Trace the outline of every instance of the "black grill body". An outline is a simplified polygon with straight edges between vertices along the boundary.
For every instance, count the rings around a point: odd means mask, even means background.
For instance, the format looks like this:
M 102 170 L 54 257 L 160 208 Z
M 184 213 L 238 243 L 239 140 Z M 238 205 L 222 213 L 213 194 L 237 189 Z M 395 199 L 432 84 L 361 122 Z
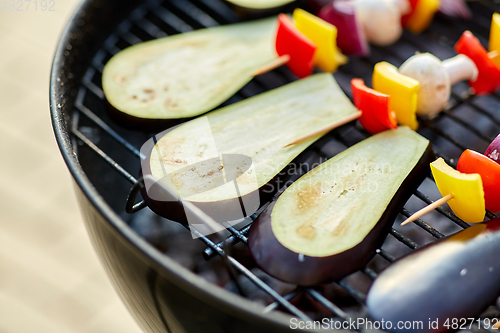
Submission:
M 367 316 L 363 303 L 367 287 L 380 270 L 396 258 L 419 246 L 469 226 L 445 209 L 439 208 L 434 219 L 445 220 L 443 229 L 439 230 L 419 219 L 411 232 L 395 227 L 371 264 L 360 272 L 366 281 L 361 287 L 345 279 L 334 284 L 349 296 L 348 307 L 339 306 L 325 294 L 326 287 L 299 288 L 281 297 L 254 274 L 228 256 L 224 257 L 240 274 L 273 297 L 274 301 L 266 308 L 207 282 L 162 253 L 160 245 L 149 242 L 133 228 L 134 216 L 124 212 L 130 188 L 138 182 L 140 159 L 138 148 L 154 134 L 124 128 L 109 118 L 100 88 L 100 72 L 105 61 L 120 49 L 136 42 L 182 31 L 175 23 L 179 18 L 193 29 L 256 17 L 263 13 L 234 11 L 220 0 L 166 0 L 161 3 L 150 1 L 87 0 L 80 4 L 64 31 L 56 51 L 51 77 L 50 105 L 55 134 L 63 156 L 74 179 L 77 196 L 91 240 L 112 282 L 133 316 L 145 332 L 202 332 L 206 333 L 233 332 L 290 332 L 290 315 L 306 319 L 316 314 L 307 309 L 307 314 L 288 301 L 304 294 L 316 308 L 321 307 L 318 316 L 345 320 L 358 316 Z M 454 87 L 449 106 L 433 121 L 421 119 L 420 133 L 431 140 L 438 154 L 454 165 L 462 150 L 471 148 L 482 152 L 500 130 L 500 95 L 474 97 L 467 93 L 468 85 L 464 83 Z M 370 82 L 373 65 L 379 61 L 388 61 L 398 66 L 416 51 L 428 51 L 443 59 L 455 55 L 451 47 L 465 29 L 471 29 L 485 45 L 489 29 L 489 17 L 496 8 L 493 3 L 480 1 L 471 3 L 476 19 L 466 25 L 461 20 L 437 18 L 425 35 L 417 36 L 406 33 L 401 41 L 387 48 L 372 48 L 371 57 L 364 59 L 353 59 L 334 76 L 346 93 L 350 96 L 350 79 L 358 76 Z M 310 162 L 327 159 L 339 151 L 360 141 L 368 135 L 357 125 L 350 124 L 332 132 L 312 146 L 304 158 Z M 283 84 L 294 79 L 286 69 L 282 68 L 256 79 L 225 104 L 231 103 Z M 409 216 L 418 204 L 431 202 L 427 192 L 434 184 L 429 176 L 430 186 L 419 188 L 399 216 Z M 201 238 L 206 248 L 202 255 L 208 259 L 224 253 L 225 248 L 207 238 Z M 245 243 L 247 228 L 230 230 L 229 243 Z M 413 234 L 424 234 L 420 240 L 412 239 Z M 148 215 L 156 223 L 166 223 Z M 496 217 L 488 212 L 487 218 Z

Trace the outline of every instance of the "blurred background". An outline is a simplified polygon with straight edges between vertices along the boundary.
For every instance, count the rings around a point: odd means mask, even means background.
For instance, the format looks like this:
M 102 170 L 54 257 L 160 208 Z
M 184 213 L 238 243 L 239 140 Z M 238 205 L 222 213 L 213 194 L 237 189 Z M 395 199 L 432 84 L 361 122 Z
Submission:
M 27 11 L 28 1 L 18 1 L 0 0 L 0 110 L 2 117 L 0 123 L 0 323 L 0 333 L 46 332 L 139 333 L 139 329 L 122 304 L 107 278 L 91 246 L 74 196 L 71 178 L 58 151 L 51 126 L 49 112 L 49 77 L 51 64 L 57 41 L 64 26 L 77 4 L 78 0 L 53 0 L 49 3 L 42 0 L 32 1 Z

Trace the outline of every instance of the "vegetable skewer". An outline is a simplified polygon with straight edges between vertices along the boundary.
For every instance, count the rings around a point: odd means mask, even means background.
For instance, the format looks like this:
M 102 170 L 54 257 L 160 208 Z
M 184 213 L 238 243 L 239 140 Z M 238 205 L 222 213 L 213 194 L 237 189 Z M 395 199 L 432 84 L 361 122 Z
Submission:
M 433 204 L 437 209 L 438 203 L 443 204 L 447 202 L 458 217 L 469 223 L 475 223 L 483 221 L 485 213 L 484 192 L 480 174 L 468 174 L 462 173 L 452 168 L 443 161 L 442 157 L 431 163 L 431 169 L 435 179 L 437 187 L 444 197 Z M 422 210 L 417 212 L 404 221 L 401 225 L 405 225 L 413 221 L 431 211 L 427 207 Z
M 478 76 L 478 69 L 472 60 L 466 56 L 460 54 L 452 58 L 442 61 L 436 57 L 429 53 L 424 53 L 415 55 L 411 57 L 403 63 L 399 69 L 399 73 L 410 77 L 418 81 L 419 84 L 416 111 L 417 115 L 424 116 L 433 117 L 445 107 L 451 95 L 451 87 L 457 83 L 466 80 L 475 81 Z
M 337 31 L 336 27 L 317 17 L 301 9 L 295 9 L 293 13 L 293 21 L 285 14 L 278 15 L 278 26 L 275 41 L 275 48 L 276 52 L 279 57 L 273 62 L 261 68 L 254 72 L 254 76 L 259 75 L 285 64 L 289 67 L 292 72 L 300 78 L 303 78 L 311 74 L 314 66 L 318 66 L 322 70 L 326 72 L 332 73 L 337 70 L 338 66 L 346 63 L 347 59 L 339 50 L 336 45 L 337 35 Z
M 358 0 L 354 1 L 344 0 L 336 0 L 322 6 L 318 13 L 319 17 L 336 26 L 338 30 L 338 47 L 347 55 L 366 56 L 370 53 L 368 42 L 380 46 L 386 46 L 394 43 L 400 38 L 404 27 L 408 28 L 411 32 L 416 34 L 420 33 L 428 27 L 440 4 L 440 0 Z
M 442 62 L 437 58 L 428 53 L 416 55 L 410 58 L 402 65 L 400 70 L 388 63 L 382 62 L 375 65 L 373 79 L 374 89 L 367 88 L 362 79 L 352 79 L 351 84 L 355 106 L 362 112 L 352 117 L 351 121 L 359 118 L 360 123 L 368 132 L 375 134 L 385 130 L 397 128 L 396 117 L 401 125 L 406 125 L 415 130 L 419 127 L 415 113 L 431 116 L 442 110 L 449 98 L 451 92 L 450 86 L 460 81 L 477 77 L 477 69 L 474 63 L 467 57 L 463 55 L 458 55 Z M 284 146 L 286 147 L 296 144 L 344 124 L 331 124 L 316 132 L 304 136 Z
M 446 165 L 443 160 L 434 162 L 431 165 L 437 186 L 444 197 L 430 205 L 417 212 L 404 221 L 401 225 L 407 224 L 416 220 L 444 203 L 449 202 L 450 206 L 457 216 L 470 223 L 480 222 L 484 219 L 485 209 L 496 213 L 500 212 L 500 165 L 493 159 L 489 157 L 492 151 L 497 151 L 500 142 L 499 135 L 490 145 L 484 155 L 471 150 L 465 150 L 459 158 L 456 170 Z M 442 174 L 435 174 L 435 170 L 437 172 L 441 171 Z M 452 199 L 458 199 L 454 202 L 451 202 Z M 450 179 L 444 179 L 446 175 Z M 469 182 L 474 181 L 476 185 Z

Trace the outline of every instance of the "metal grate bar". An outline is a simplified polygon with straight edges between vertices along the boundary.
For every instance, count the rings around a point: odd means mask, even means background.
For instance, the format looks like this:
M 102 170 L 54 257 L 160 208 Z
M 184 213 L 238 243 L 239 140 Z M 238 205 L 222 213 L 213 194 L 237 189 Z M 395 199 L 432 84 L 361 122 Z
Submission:
M 491 142 L 494 138 L 491 138 L 484 135 L 484 134 L 474 127 L 468 125 L 465 121 L 460 118 L 456 116 L 451 112 L 447 110 L 443 110 L 440 114 L 445 115 L 456 122 L 460 124 L 464 127 L 466 127 L 477 136 L 483 140 L 487 142 Z
M 311 319 L 301 311 L 289 302 L 273 289 L 265 283 L 238 261 L 232 257 L 225 254 L 222 248 L 218 247 L 215 243 L 210 240 L 193 227 L 187 227 L 195 234 L 204 242 L 214 250 L 221 256 L 226 256 L 230 263 L 239 271 L 258 287 L 265 292 L 275 299 L 288 311 L 292 314 L 305 321 L 310 321 Z
M 417 219 L 414 223 L 433 236 L 438 239 L 444 237 L 444 235 L 426 223 L 420 219 Z M 414 214 L 407 210 L 408 209 L 403 208 L 401 212 L 401 214 L 408 218 L 409 217 Z
M 159 18 L 166 24 L 177 31 L 179 33 L 183 33 L 193 31 L 194 29 L 188 24 L 171 12 L 163 7 L 159 6 L 160 7 L 156 8 L 154 14 Z
M 104 160 L 111 166 L 115 168 L 123 177 L 133 184 L 137 183 L 137 179 L 131 175 L 116 162 L 99 148 L 90 140 L 78 130 L 73 129 L 72 131 L 75 136 L 87 145 Z
M 185 14 L 189 16 L 192 20 L 202 24 L 205 28 L 217 26 L 219 25 L 217 21 L 212 18 L 212 17 L 190 2 L 183 0 L 172 0 L 171 2 L 176 8 L 180 10 Z
M 116 132 L 100 118 L 82 104 L 77 102 L 75 106 L 78 110 L 97 125 L 109 135 L 118 142 L 122 144 L 128 150 L 143 161 L 145 157 L 142 153 L 126 140 Z
M 430 129 L 435 133 L 439 135 L 444 138 L 457 147 L 462 151 L 468 149 L 464 145 L 460 144 L 457 139 L 447 134 L 443 131 L 435 126 L 434 125 L 433 123 L 425 119 L 421 119 L 421 122 L 425 124 L 426 127 Z
M 320 293 L 317 291 L 311 288 L 307 288 L 306 291 L 312 298 L 320 303 L 327 309 L 333 313 L 338 317 L 344 320 L 348 320 L 350 317 L 342 310 L 336 305 L 335 304 L 331 302 Z
M 382 257 L 389 262 L 392 262 L 396 260 L 396 258 L 388 253 L 383 249 L 378 249 L 376 252 Z
M 417 248 L 418 248 L 418 246 L 415 242 L 403 235 L 393 228 L 392 229 L 390 232 L 390 234 L 400 241 L 402 243 L 409 247 L 409 248 L 413 250 Z
M 242 242 L 246 244 L 247 244 L 247 238 L 243 233 L 236 229 L 232 226 L 227 227 L 228 232 L 229 231 L 237 238 Z
M 95 72 L 95 69 L 91 68 L 89 68 L 89 69 L 85 76 L 83 80 L 83 84 L 91 91 L 100 99 L 103 100 L 104 98 L 104 94 L 102 90 L 94 84 L 91 80 Z
M 488 118 L 493 123 L 498 126 L 500 126 L 500 120 L 497 118 L 492 114 L 486 111 L 484 108 L 477 105 L 469 101 L 472 100 L 470 99 L 474 100 L 476 96 L 473 96 L 469 98 L 462 101 L 470 107 L 474 109 L 479 113 L 480 113 Z M 498 93 L 491 94 L 497 98 L 500 98 L 500 96 L 498 96 Z
M 238 21 L 240 19 L 239 18 L 225 3 L 217 1 L 203 0 L 199 0 L 202 4 L 209 8 L 223 18 L 229 23 L 233 23 Z
M 364 305 L 366 301 L 366 295 L 362 293 L 354 288 L 348 283 L 344 280 L 340 280 L 339 285 L 342 287 L 354 298 L 362 305 Z
M 373 280 L 377 277 L 377 273 L 371 269 L 367 267 L 366 267 L 361 271 L 366 275 L 372 280 Z
M 493 212 L 487 211 L 486 212 L 486 217 L 489 219 L 493 219 L 498 217 L 498 215 L 491 213 Z
M 435 210 L 437 211 L 464 229 L 469 227 L 469 224 L 468 224 L 460 219 L 450 212 L 441 207 L 439 207 Z M 432 204 L 435 201 L 433 201 L 427 196 L 420 191 L 418 190 L 413 194 L 416 196 L 426 203 L 428 205 Z
M 288 301 L 289 301 L 293 299 L 302 293 L 303 291 L 299 289 L 297 289 L 288 294 L 284 296 L 282 297 Z M 278 308 L 280 305 L 280 303 L 276 301 L 275 301 L 264 308 L 263 313 L 268 313 L 274 310 L 278 309 Z
M 208 247 L 203 253 L 204 258 L 207 260 L 214 258 L 217 254 L 212 248 L 213 247 Z M 225 242 L 230 245 L 234 245 L 240 242 L 240 238 L 239 238 L 234 235 L 232 235 L 227 238 Z M 252 225 L 248 225 L 239 231 L 240 234 L 244 235 L 248 232 Z M 216 246 L 221 248 L 222 247 L 224 242 L 220 242 L 216 244 Z

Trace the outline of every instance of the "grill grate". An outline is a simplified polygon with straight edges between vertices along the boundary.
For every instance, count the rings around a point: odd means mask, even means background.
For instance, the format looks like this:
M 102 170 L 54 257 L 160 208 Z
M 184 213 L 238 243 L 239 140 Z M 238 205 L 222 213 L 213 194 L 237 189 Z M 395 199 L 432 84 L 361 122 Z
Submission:
M 143 41 L 221 24 L 238 22 L 239 17 L 220 0 L 173 0 L 163 3 L 151 1 L 135 10 L 126 21 L 122 22 L 97 53 L 82 82 L 71 121 L 75 153 L 82 162 L 82 166 L 105 199 L 124 219 L 128 219 L 124 211 L 126 196 L 132 183 L 132 199 L 136 195 L 142 183 L 132 175 L 137 174 L 140 162 L 144 157 L 137 148 L 154 134 L 127 130 L 116 125 L 108 118 L 100 79 L 104 65 L 110 57 L 126 47 Z M 489 142 L 500 132 L 500 112 L 495 112 L 500 106 L 500 93 L 481 97 L 470 95 L 466 84 L 459 84 L 453 87 L 451 100 L 446 109 L 431 121 L 420 119 L 422 127 L 419 132 L 433 143 L 436 155 L 441 156 L 454 167 L 457 156 L 466 148 L 484 151 Z M 323 308 L 322 316 L 344 321 L 367 311 L 364 307 L 365 293 L 347 277 L 336 284 L 345 290 L 356 304 L 357 314 L 352 314 L 330 300 L 316 288 L 298 287 L 290 293 L 282 296 L 228 253 L 233 245 L 247 242 L 248 225 L 239 230 L 229 227 L 230 237 L 218 243 L 202 235 L 199 239 L 206 245 L 203 255 L 206 261 L 218 256 L 223 258 L 230 272 L 234 269 L 275 300 L 264 308 L 264 313 L 279 310 L 285 311 L 303 320 L 308 320 L 310 316 L 293 304 L 293 300 L 306 295 Z M 439 17 L 422 37 L 405 33 L 402 40 L 388 48 L 372 48 L 372 54 L 369 58 L 353 59 L 335 74 L 336 80 L 350 98 L 350 81 L 351 77 L 360 77 L 369 83 L 374 63 L 384 60 L 398 66 L 416 51 L 430 52 L 443 59 L 455 55 L 451 47 L 465 28 L 463 22 Z M 420 219 L 415 222 L 416 227 L 405 229 L 393 228 L 383 247 L 377 251 L 376 258 L 360 272 L 371 281 L 377 276 L 378 266 L 372 262 L 380 261 L 384 267 L 403 254 L 420 246 L 423 240 L 413 240 L 408 231 L 431 236 L 424 243 L 469 226 L 444 208 L 440 207 L 432 214 L 433 224 L 444 226 L 441 231 Z M 310 159 L 323 161 L 369 136 L 359 125 L 348 124 L 329 133 L 308 149 Z M 284 84 L 295 78 L 285 67 L 256 78 L 223 105 L 230 104 Z M 466 26 L 484 41 L 489 32 L 489 20 L 494 6 L 489 3 L 472 3 L 475 19 Z M 433 201 L 432 189 L 435 185 L 430 174 L 427 179 L 415 193 L 400 214 L 400 218 L 410 216 L 414 210 Z M 134 213 L 145 207 L 144 201 L 134 204 L 133 200 L 127 200 L 126 212 Z M 307 167 L 301 167 L 300 173 L 289 180 L 288 185 L 308 171 Z M 403 244 L 407 249 L 394 250 L 394 243 Z M 249 218 L 251 223 L 269 203 Z M 84 162 L 96 160 L 95 156 L 106 163 L 97 164 Z M 495 218 L 494 214 L 487 212 L 487 219 Z M 117 187 L 116 191 L 109 191 L 109 185 Z M 479 119 L 476 126 L 469 119 Z M 237 287 L 242 290 L 235 278 Z

